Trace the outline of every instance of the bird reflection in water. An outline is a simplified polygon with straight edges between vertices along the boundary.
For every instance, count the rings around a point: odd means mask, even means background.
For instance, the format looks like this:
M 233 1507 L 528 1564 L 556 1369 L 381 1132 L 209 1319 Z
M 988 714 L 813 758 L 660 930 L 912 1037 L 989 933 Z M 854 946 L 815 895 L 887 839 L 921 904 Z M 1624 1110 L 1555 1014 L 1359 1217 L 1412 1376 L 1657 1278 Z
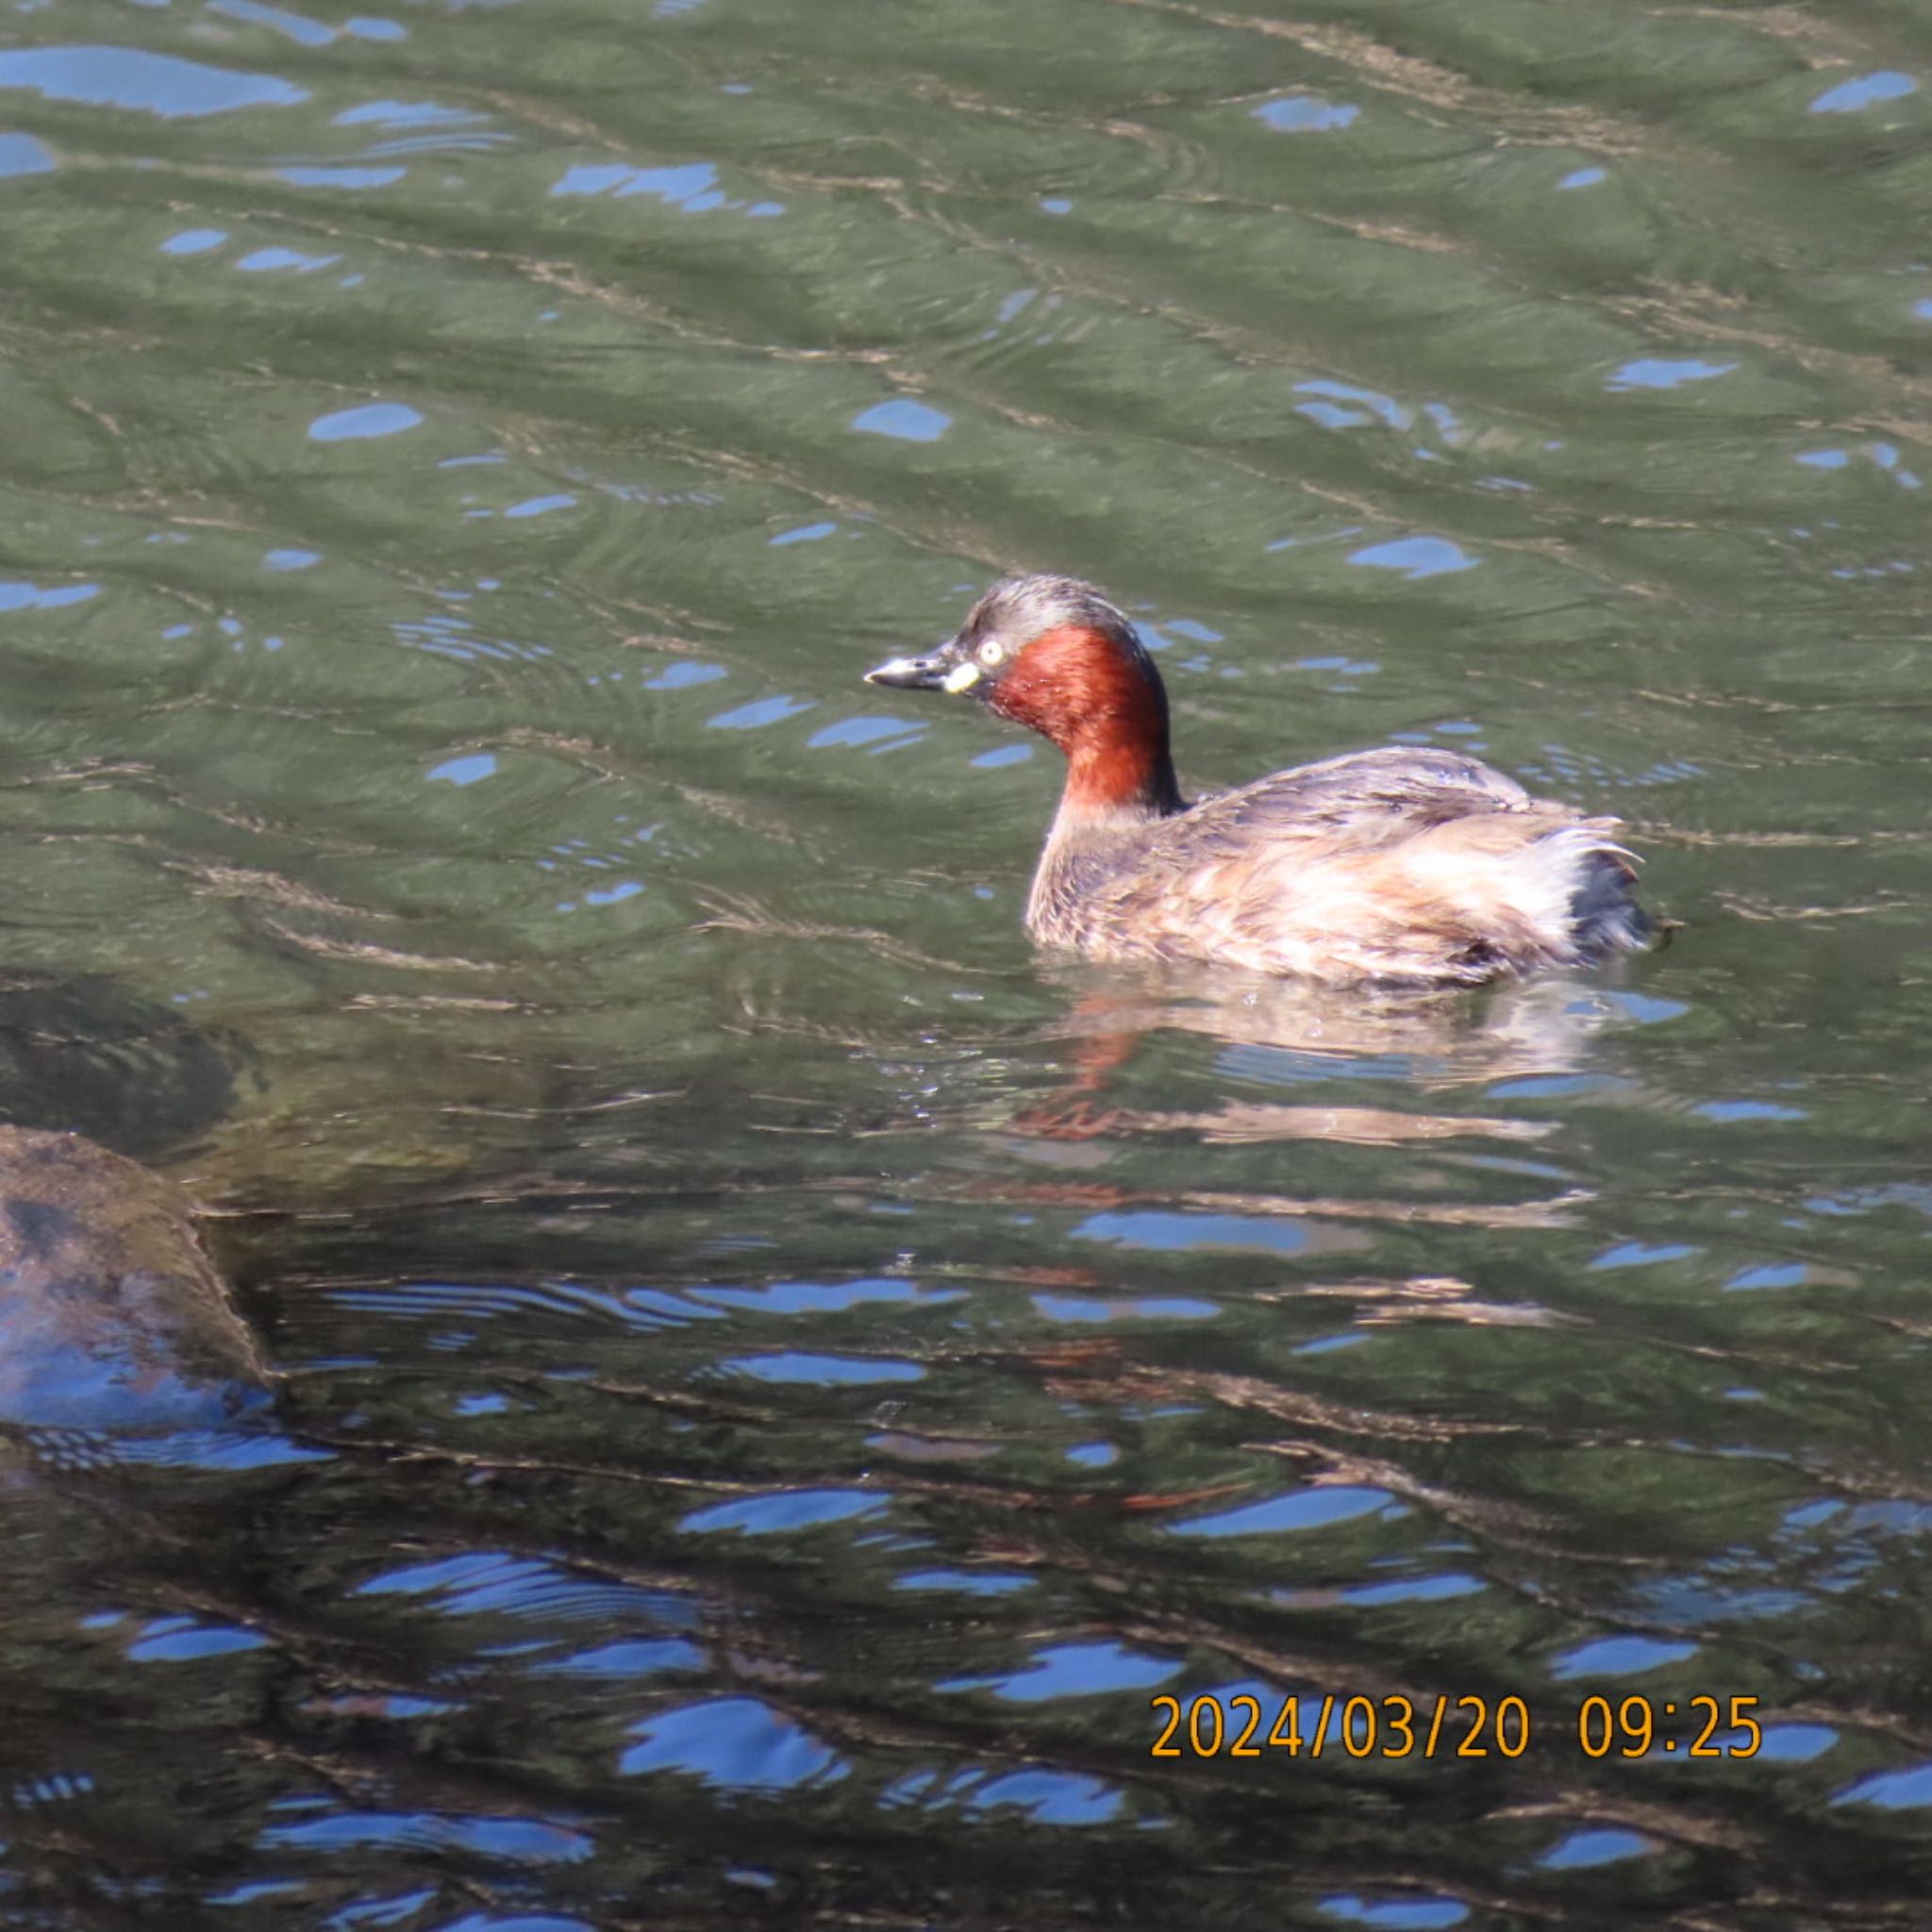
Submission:
M 1262 1079 L 1310 1085 L 1325 1081 L 1401 1082 L 1414 1091 L 1442 1093 L 1503 1080 L 1573 1074 L 1587 1061 L 1592 1041 L 1620 1016 L 1609 991 L 1597 982 L 1550 976 L 1504 987 L 1484 997 L 1426 988 L 1340 989 L 1304 982 L 1249 977 L 1215 969 L 1169 969 L 1157 975 L 1068 964 L 1052 970 L 1072 999 L 1069 1011 L 1049 1032 L 1072 1042 L 1070 1079 L 1011 1124 L 1019 1135 L 1072 1142 L 1112 1136 L 1183 1133 L 1219 1143 L 1318 1140 L 1375 1146 L 1465 1138 L 1533 1142 L 1551 1131 L 1550 1122 L 1419 1108 L 1231 1100 L 1207 1110 L 1137 1109 L 1106 1097 L 1145 1037 L 1165 1030 L 1203 1035 L 1223 1043 L 1229 1070 Z

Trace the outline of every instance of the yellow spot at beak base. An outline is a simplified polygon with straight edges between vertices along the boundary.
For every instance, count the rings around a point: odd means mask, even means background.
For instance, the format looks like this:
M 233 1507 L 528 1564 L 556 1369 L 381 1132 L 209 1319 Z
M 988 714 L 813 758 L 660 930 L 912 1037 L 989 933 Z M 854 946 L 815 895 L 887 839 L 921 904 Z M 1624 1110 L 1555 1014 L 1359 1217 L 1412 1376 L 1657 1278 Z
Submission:
M 942 688 L 946 692 L 956 694 L 969 691 L 979 681 L 982 675 L 977 665 L 970 661 L 960 663 L 948 673 L 942 682 Z

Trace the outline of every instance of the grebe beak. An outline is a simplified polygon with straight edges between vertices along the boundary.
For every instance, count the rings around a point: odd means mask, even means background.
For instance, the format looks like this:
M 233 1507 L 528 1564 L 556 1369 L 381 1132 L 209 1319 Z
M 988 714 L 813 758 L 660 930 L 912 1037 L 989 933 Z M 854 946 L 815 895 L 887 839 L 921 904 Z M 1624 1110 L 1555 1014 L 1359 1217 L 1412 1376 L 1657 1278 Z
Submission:
M 884 687 L 911 690 L 949 690 L 948 680 L 957 670 L 960 659 L 947 647 L 923 656 L 899 657 L 890 659 L 865 674 L 865 681 Z

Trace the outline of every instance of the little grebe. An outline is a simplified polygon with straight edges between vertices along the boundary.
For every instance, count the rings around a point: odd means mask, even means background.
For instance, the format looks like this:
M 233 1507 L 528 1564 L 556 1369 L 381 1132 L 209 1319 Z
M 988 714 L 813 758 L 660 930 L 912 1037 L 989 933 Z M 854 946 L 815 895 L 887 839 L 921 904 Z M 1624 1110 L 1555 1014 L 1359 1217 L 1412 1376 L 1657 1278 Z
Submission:
M 1126 617 L 1086 582 L 1039 574 L 1002 580 L 980 599 L 955 638 L 927 656 L 893 658 L 866 675 L 875 685 L 968 694 L 1056 742 L 1068 758 L 1068 779 L 1032 884 L 1024 924 L 1033 939 L 1105 959 L 1207 959 L 1267 973 L 1323 978 L 1474 984 L 1543 968 L 1583 964 L 1651 942 L 1654 926 L 1633 898 L 1634 870 L 1616 840 L 1618 823 L 1538 798 L 1477 759 L 1438 748 L 1384 747 L 1302 766 L 1189 805 L 1180 795 L 1170 756 L 1168 705 L 1159 675 Z

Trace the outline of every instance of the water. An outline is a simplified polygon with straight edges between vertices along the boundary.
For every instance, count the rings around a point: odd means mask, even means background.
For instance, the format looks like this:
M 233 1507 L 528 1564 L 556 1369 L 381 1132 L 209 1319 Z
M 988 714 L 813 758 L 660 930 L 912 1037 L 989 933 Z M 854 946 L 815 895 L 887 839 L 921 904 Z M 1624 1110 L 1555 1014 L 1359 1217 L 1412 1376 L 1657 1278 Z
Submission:
M 1924 1070 L 1932 986 L 1924 804 L 1932 50 L 1925 7 L 998 5 L 335 6 L 24 0 L 0 44 L 0 967 L 84 1047 L 92 1011 L 147 1108 L 22 1030 L 0 1111 L 130 1144 L 192 1184 L 289 1385 L 275 1429 L 129 1445 L 43 1443 L 0 1492 L 0 1875 L 9 1924 L 558 1929 L 673 1924 L 1811 1928 L 1919 1924 L 1932 1857 Z M 1183 776 L 1211 784 L 1382 740 L 1455 744 L 1630 828 L 1676 942 L 1610 976 L 1419 1005 L 1037 960 L 1017 925 L 1056 762 L 969 708 L 863 688 L 866 665 L 941 637 L 992 574 L 1017 566 L 1091 575 L 1142 619 L 1173 691 Z M 1301 1742 L 1231 1756 L 1241 1697 Z M 1320 1718 L 1356 1694 L 1357 1759 Z M 1175 1698 L 1182 1755 L 1151 1756 Z

